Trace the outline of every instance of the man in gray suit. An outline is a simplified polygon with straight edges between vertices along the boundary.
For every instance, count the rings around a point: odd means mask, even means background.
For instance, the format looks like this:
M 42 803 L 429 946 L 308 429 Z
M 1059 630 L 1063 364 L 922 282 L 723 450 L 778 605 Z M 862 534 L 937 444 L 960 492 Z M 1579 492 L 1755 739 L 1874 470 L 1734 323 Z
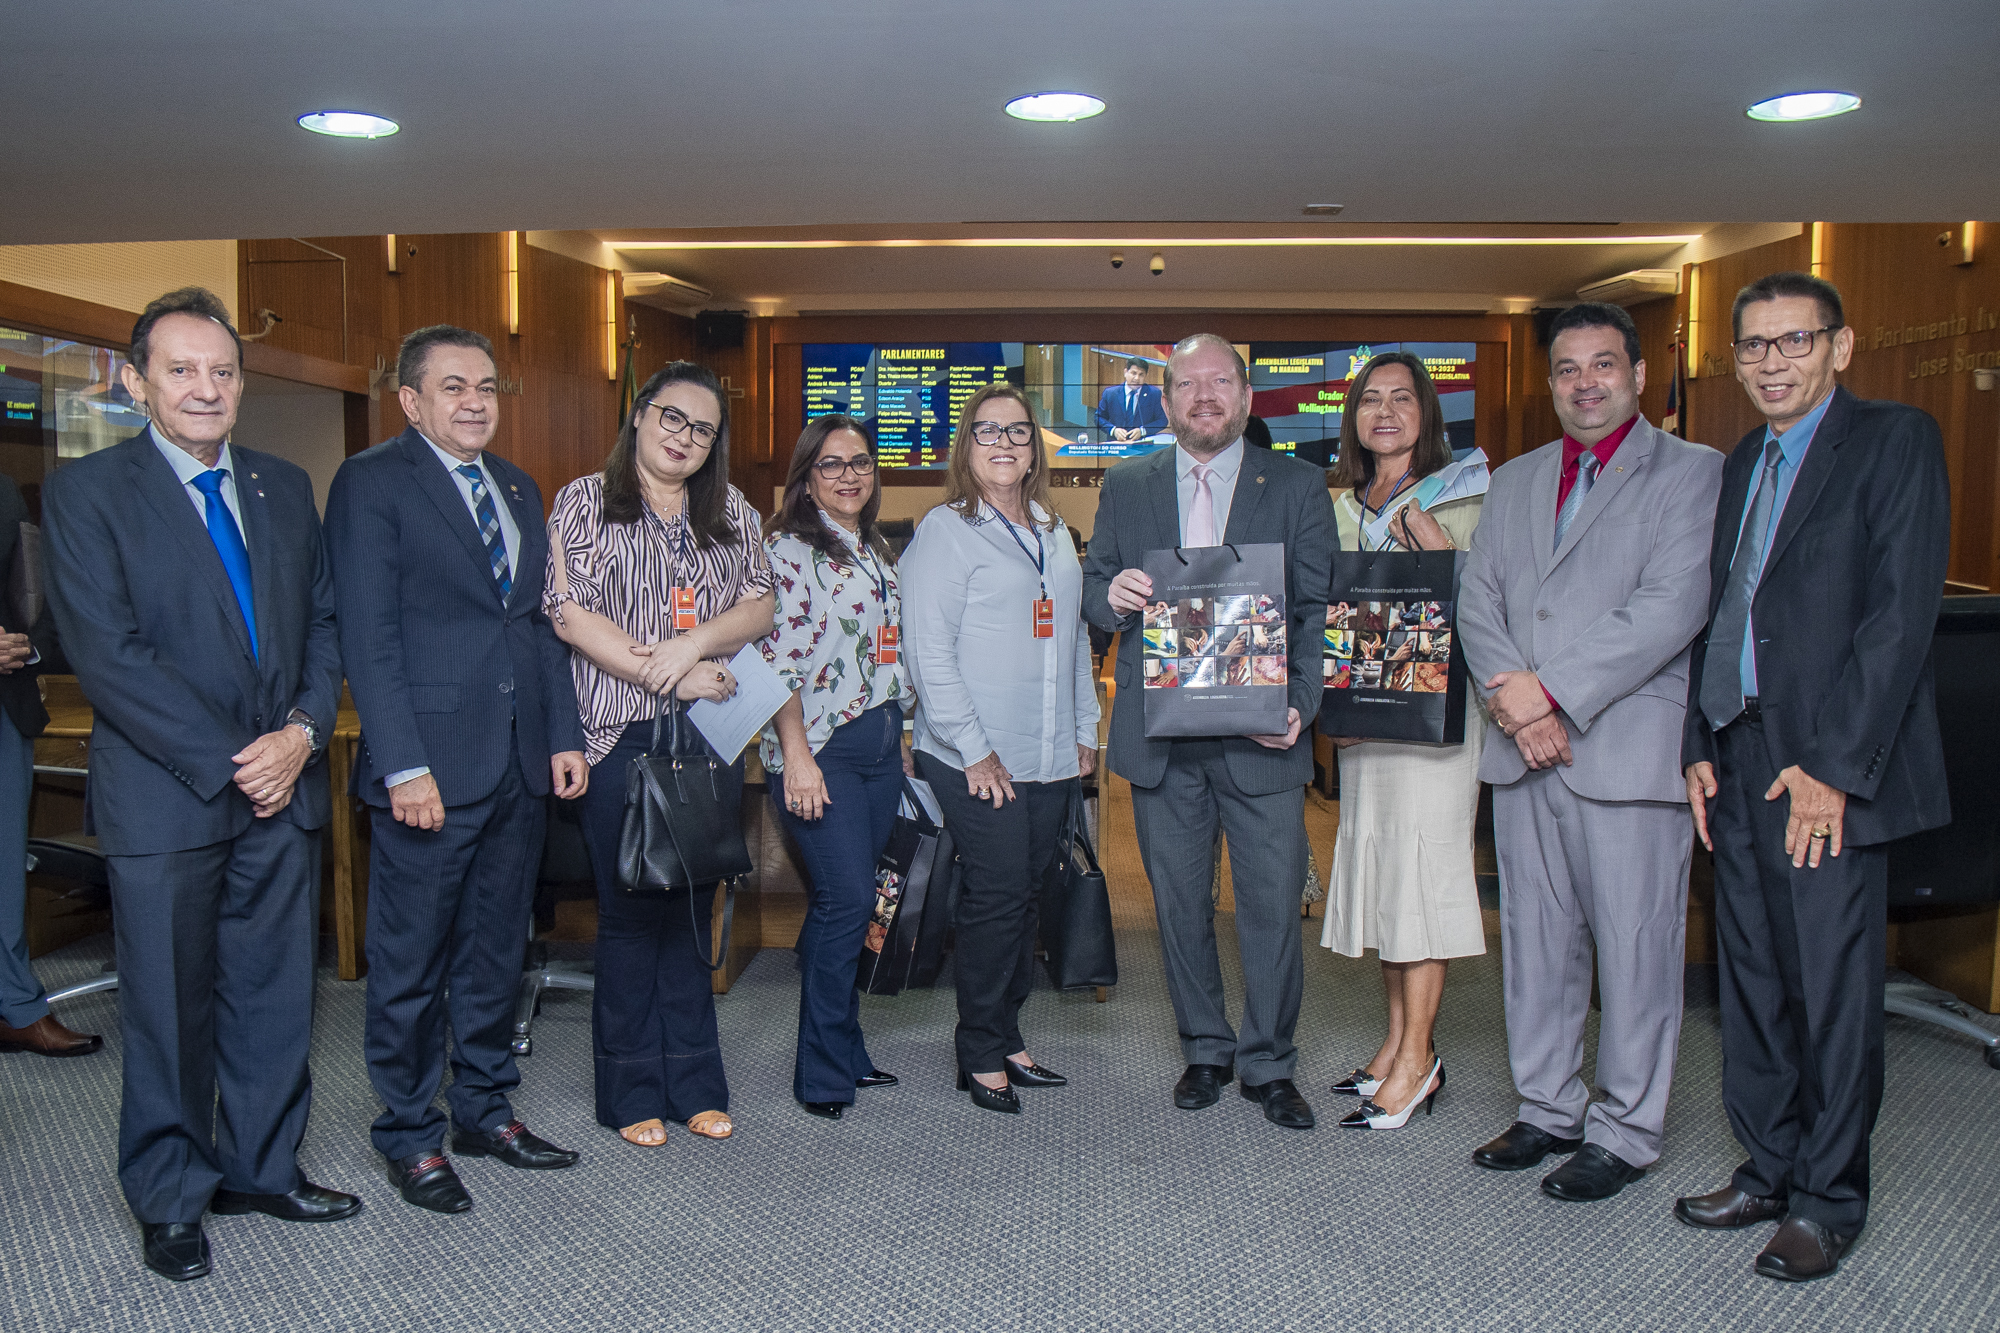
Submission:
M 1615 305 L 1585 304 L 1566 310 L 1551 327 L 1550 384 L 1565 435 L 1495 472 L 1460 590 L 1459 629 L 1469 667 L 1501 737 L 1489 737 L 1479 776 L 1493 785 L 1495 833 L 1501 880 L 1505 1002 L 1512 1071 L 1522 1098 L 1517 1122 L 1472 1155 L 1478 1165 L 1497 1170 L 1527 1170 L 1552 1153 L 1575 1154 L 1541 1183 L 1555 1198 L 1580 1201 L 1610 1197 L 1656 1161 L 1677 1052 L 1682 1006 L 1686 894 L 1692 849 L 1679 764 L 1690 643 L 1705 623 L 1708 549 L 1723 456 L 1659 431 L 1637 415 L 1646 372 L 1632 318 Z M 1606 1097 L 1594 1103 L 1581 1075 L 1594 943 L 1602 1010 L 1597 1075 Z
M 1137 836 L 1155 899 L 1168 977 L 1187 1068 L 1175 1089 L 1175 1105 L 1191 1110 L 1211 1105 L 1239 1072 L 1244 1096 L 1261 1104 L 1268 1119 L 1283 1127 L 1311 1129 L 1314 1115 L 1292 1081 L 1303 975 L 1297 888 L 1304 880 L 1303 793 L 1312 776 L 1311 745 L 1300 733 L 1320 706 L 1324 608 L 1334 541 L 1333 512 L 1320 468 L 1243 444 L 1252 397 L 1243 360 L 1217 335 L 1200 333 L 1178 343 L 1168 361 L 1165 406 L 1178 445 L 1113 467 L 1105 479 L 1084 572 L 1083 614 L 1101 629 L 1121 631 L 1108 764 L 1132 784 Z M 1289 666 L 1287 730 L 1283 735 L 1170 740 L 1145 736 L 1138 627 L 1153 584 L 1140 567 L 1147 551 L 1227 543 L 1283 543 L 1286 549 Z M 1228 837 L 1245 996 L 1240 1035 L 1228 1022 L 1213 920 L 1211 858 L 1218 824 Z

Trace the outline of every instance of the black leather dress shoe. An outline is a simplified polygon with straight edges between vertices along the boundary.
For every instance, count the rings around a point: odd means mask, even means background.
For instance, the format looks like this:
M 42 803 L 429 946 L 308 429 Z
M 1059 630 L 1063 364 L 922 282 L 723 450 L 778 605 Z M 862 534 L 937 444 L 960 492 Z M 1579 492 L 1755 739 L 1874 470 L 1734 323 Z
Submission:
M 1706 1195 L 1682 1197 L 1676 1200 L 1673 1211 L 1676 1218 L 1684 1224 L 1703 1228 L 1726 1229 L 1741 1228 L 1784 1217 L 1788 1206 L 1786 1199 L 1751 1195 L 1731 1185 Z
M 472 1201 L 448 1159 L 439 1153 L 420 1154 L 389 1161 L 389 1177 L 407 1203 L 432 1211 L 445 1214 L 463 1213 L 472 1207 Z
M 199 1223 L 167 1223 L 163 1224 L 142 1224 L 144 1261 L 147 1268 L 159 1275 L 173 1281 L 188 1281 L 207 1276 L 210 1271 L 210 1255 L 208 1243 Z
M 982 1109 L 1008 1114 L 1020 1114 L 1021 1104 L 1011 1085 L 1007 1084 L 997 1089 L 989 1087 L 961 1069 L 958 1078 L 958 1089 L 969 1093 L 973 1103 Z
M 1505 1132 L 1471 1153 L 1474 1164 L 1487 1169 L 1502 1171 L 1517 1171 L 1537 1166 L 1547 1155 L 1575 1153 L 1583 1144 L 1580 1138 L 1560 1138 L 1525 1122 L 1515 1121 Z
M 1544 1178 L 1541 1183 L 1543 1191 L 1552 1197 L 1567 1201 L 1595 1201 L 1611 1197 L 1629 1183 L 1643 1177 L 1646 1169 L 1633 1166 L 1598 1145 L 1586 1142 L 1567 1162 Z
M 800 1100 L 799 1105 L 810 1114 L 825 1119 L 837 1121 L 841 1119 L 845 1108 L 849 1103 L 829 1101 L 823 1102 Z
M 860 1088 L 893 1087 L 899 1084 L 898 1076 L 879 1069 L 871 1069 L 870 1073 L 855 1080 L 855 1087 Z
M 1005 1068 L 1010 1084 L 1019 1087 L 1060 1087 L 1068 1084 L 1066 1077 L 1032 1063 L 1022 1064 L 1009 1060 L 1004 1060 Z
M 1261 1104 L 1267 1120 L 1282 1127 L 1297 1129 L 1313 1129 L 1316 1123 L 1312 1110 L 1291 1079 L 1282 1078 L 1255 1085 L 1245 1082 L 1240 1085 L 1242 1096 Z
M 1222 1091 L 1234 1078 L 1233 1065 L 1189 1064 L 1175 1086 L 1173 1096 L 1175 1107 L 1186 1110 L 1198 1110 L 1214 1104 L 1219 1100 Z
M 1755 1259 L 1754 1271 L 1759 1275 L 1786 1281 L 1808 1281 L 1835 1273 L 1841 1259 L 1854 1242 L 1856 1236 L 1842 1236 L 1807 1218 L 1790 1215 Z
M 288 1221 L 313 1223 L 337 1221 L 351 1216 L 361 1210 L 362 1200 L 355 1196 L 302 1181 L 298 1187 L 284 1194 L 255 1194 L 220 1188 L 215 1191 L 209 1206 L 211 1212 L 220 1215 L 243 1215 L 255 1212 Z
M 552 1170 L 572 1167 L 580 1158 L 580 1153 L 559 1148 L 534 1134 L 520 1120 L 511 1120 L 490 1133 L 457 1130 L 453 1135 L 452 1146 L 454 1152 L 462 1156 L 491 1156 L 514 1168 L 528 1170 Z

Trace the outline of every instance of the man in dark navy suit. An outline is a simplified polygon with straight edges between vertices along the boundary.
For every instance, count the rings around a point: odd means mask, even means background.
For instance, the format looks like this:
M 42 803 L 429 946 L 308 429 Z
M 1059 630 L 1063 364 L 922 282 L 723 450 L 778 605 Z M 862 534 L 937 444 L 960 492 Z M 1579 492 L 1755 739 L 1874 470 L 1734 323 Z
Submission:
M 1788 271 L 1746 285 L 1733 304 L 1735 372 L 1767 421 L 1742 439 L 1725 465 L 1712 544 L 1710 622 L 1692 650 L 1682 758 L 1696 832 L 1715 854 L 1724 1106 L 1748 1157 L 1722 1190 L 1677 1201 L 1675 1214 L 1689 1225 L 1730 1228 L 1784 1219 L 1753 1264 L 1758 1275 L 1799 1282 L 1831 1274 L 1865 1225 L 1870 1194 L 1869 1140 L 1883 1094 L 1887 842 L 1950 822 L 1930 652 L 1947 571 L 1951 500 L 1940 430 L 1928 413 L 1899 403 L 1861 400 L 1835 382 L 1855 347 L 1837 289 L 1819 277 Z
M 1142 359 L 1132 358 L 1125 365 L 1121 384 L 1109 386 L 1103 391 L 1095 416 L 1097 425 L 1114 442 L 1135 441 L 1168 428 L 1160 387 L 1145 384 L 1147 365 Z
M 203 1210 L 321 1223 L 353 1215 L 361 1200 L 307 1183 L 295 1160 L 312 1103 L 309 1064 L 322 829 L 331 813 L 324 746 L 335 719 L 340 681 L 332 582 L 309 479 L 298 466 L 229 442 L 242 394 L 241 346 L 218 297 L 194 287 L 155 300 L 135 324 L 123 384 L 152 420 L 145 433 L 59 468 L 44 489 L 49 595 L 64 651 L 94 709 L 88 797 L 112 892 L 124 1043 L 118 1174 L 128 1203 L 142 1225 L 147 1267 L 178 1281 L 210 1271 Z
M 509 1103 L 520 1076 L 509 1043 L 550 793 L 573 800 L 589 779 L 569 659 L 541 607 L 548 547 L 541 493 L 527 473 L 486 451 L 497 427 L 498 381 L 491 343 L 479 333 L 441 324 L 410 333 L 398 354 L 399 399 L 410 424 L 402 434 L 343 463 L 327 501 L 328 542 L 336 577 L 341 642 L 363 734 L 355 788 L 373 810 L 366 954 L 369 966 L 365 1047 L 370 1077 L 385 1106 L 371 1135 L 405 1201 L 440 1213 L 463 1212 L 472 1201 L 442 1149 L 445 1116 L 433 1105 L 445 1069 L 447 1020 L 451 1029 L 453 1150 L 532 1170 L 566 1168 L 579 1158 L 529 1132 Z

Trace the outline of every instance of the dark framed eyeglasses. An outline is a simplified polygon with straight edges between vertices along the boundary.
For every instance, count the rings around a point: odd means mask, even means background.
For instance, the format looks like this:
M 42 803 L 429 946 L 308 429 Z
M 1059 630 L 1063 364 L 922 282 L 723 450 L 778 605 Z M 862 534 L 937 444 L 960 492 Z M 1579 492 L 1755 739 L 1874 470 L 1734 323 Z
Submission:
M 1030 422 L 1017 422 L 1004 425 L 989 421 L 975 421 L 971 427 L 971 438 L 979 444 L 988 447 L 997 446 L 1004 439 L 1015 445 L 1025 445 L 1033 441 L 1036 427 Z
M 686 431 L 695 445 L 704 449 L 712 447 L 718 437 L 717 428 L 704 422 L 694 421 L 674 407 L 649 400 L 646 405 L 657 409 L 662 430 L 672 436 Z
M 857 477 L 867 477 L 876 470 L 876 461 L 872 456 L 862 455 L 850 459 L 822 458 L 810 465 L 820 477 L 830 481 L 850 472 Z
M 1812 351 L 1818 334 L 1837 330 L 1841 325 L 1830 325 L 1811 330 L 1796 330 L 1781 334 L 1772 339 L 1754 337 L 1736 340 L 1732 344 L 1738 361 L 1746 365 L 1760 363 L 1765 359 L 1771 346 L 1777 346 L 1782 355 L 1790 359 L 1800 359 Z

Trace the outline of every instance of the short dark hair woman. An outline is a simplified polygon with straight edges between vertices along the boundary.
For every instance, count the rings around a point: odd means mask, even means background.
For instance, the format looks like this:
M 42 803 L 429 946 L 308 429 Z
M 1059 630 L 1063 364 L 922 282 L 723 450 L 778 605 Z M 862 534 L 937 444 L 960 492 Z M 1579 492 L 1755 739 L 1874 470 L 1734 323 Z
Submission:
M 1330 862 L 1323 946 L 1350 957 L 1377 950 L 1387 997 L 1389 1033 L 1373 1057 L 1332 1089 L 1364 1097 L 1361 1107 L 1340 1122 L 1343 1128 L 1397 1129 L 1444 1084 L 1444 1072 L 1431 1040 L 1449 958 L 1485 952 L 1472 858 L 1479 761 L 1485 727 L 1467 724 L 1465 743 L 1453 747 L 1336 737 L 1341 786 L 1340 823 Z M 1340 550 L 1467 548 L 1479 519 L 1482 497 L 1452 501 L 1427 512 L 1413 505 L 1416 484 L 1453 461 L 1438 397 L 1420 357 L 1400 350 L 1372 356 L 1351 383 L 1342 422 L 1340 457 L 1331 475 Z M 1356 661 L 1381 662 L 1380 686 L 1405 690 L 1414 683 L 1412 629 L 1422 611 L 1403 617 L 1393 602 L 1386 609 L 1353 613 L 1343 605 L 1337 631 L 1355 631 Z
M 808 423 L 797 442 L 777 511 L 764 527 L 764 543 L 775 581 L 776 627 L 759 647 L 793 693 L 764 731 L 760 752 L 780 821 L 801 850 L 810 879 L 807 913 L 796 947 L 801 978 L 800 1022 L 794 1073 L 794 1098 L 813 1115 L 839 1120 L 858 1088 L 892 1086 L 898 1080 L 873 1066 L 861 1032 L 855 972 L 875 901 L 875 865 L 890 836 L 910 761 L 902 742 L 904 713 L 915 699 L 900 648 L 901 601 L 895 560 L 875 525 L 882 497 L 873 448 L 862 421 L 832 414 Z
M 680 895 L 636 895 L 619 888 L 617 855 L 629 762 L 649 747 L 653 719 L 675 699 L 727 699 L 736 687 L 726 661 L 772 629 L 772 581 L 755 513 L 728 480 L 728 399 L 711 371 L 674 361 L 646 380 L 602 470 L 563 486 L 552 506 L 546 608 L 560 638 L 569 645 L 595 794 L 580 799 L 580 813 L 597 887 L 599 919 L 593 1013 L 597 1119 L 637 1146 L 656 1146 L 666 1141 L 665 1119 L 679 1120 L 700 1136 L 723 1139 L 732 1131 L 710 976 L 696 955 L 707 950 Z M 716 884 L 696 886 L 694 918 L 709 921 Z
M 1019 1013 L 1033 986 L 1036 890 L 1055 855 L 1077 779 L 1095 768 L 1099 708 L 1080 614 L 1081 568 L 1048 495 L 1046 457 L 1033 411 L 1020 388 L 995 383 L 970 397 L 958 422 L 947 470 L 946 503 L 928 512 L 904 556 L 905 643 L 919 699 L 915 732 L 916 768 L 935 791 L 965 867 L 956 922 L 959 1086 L 982 1108 L 1014 1114 L 1021 1109 L 1013 1087 L 1058 1085 L 1064 1079 L 1034 1064 L 1019 1030 Z

